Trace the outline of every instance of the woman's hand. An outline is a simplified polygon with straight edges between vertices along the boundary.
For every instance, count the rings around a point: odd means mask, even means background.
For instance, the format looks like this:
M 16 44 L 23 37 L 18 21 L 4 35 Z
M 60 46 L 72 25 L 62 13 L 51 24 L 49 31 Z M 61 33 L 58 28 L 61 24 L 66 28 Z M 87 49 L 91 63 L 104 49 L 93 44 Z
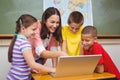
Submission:
M 68 56 L 68 54 L 67 53 L 62 51 L 58 51 L 58 52 L 60 55 L 61 56 Z
M 52 68 L 52 71 L 51 72 L 55 73 L 56 72 L 56 68 Z
M 67 53 L 62 51 L 62 56 L 68 56 L 68 54 Z

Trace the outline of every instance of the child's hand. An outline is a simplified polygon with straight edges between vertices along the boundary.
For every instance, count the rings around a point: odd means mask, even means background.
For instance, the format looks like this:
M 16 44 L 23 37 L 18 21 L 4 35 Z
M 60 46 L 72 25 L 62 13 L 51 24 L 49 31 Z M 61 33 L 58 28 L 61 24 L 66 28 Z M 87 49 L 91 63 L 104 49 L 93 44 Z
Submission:
M 31 70 L 33 71 L 31 72 L 40 73 L 40 71 L 35 70 Z
M 56 72 L 56 68 L 52 68 L 52 71 L 51 72 L 55 73 Z

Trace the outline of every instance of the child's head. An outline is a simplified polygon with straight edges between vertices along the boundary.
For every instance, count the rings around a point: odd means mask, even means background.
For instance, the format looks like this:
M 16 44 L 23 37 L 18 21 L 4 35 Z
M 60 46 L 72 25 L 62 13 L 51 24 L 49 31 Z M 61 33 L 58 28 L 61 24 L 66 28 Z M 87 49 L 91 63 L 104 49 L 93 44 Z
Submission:
M 83 13 L 81 13 L 77 11 L 73 11 L 69 16 L 68 21 L 69 29 L 70 29 L 72 33 L 76 33 L 80 28 L 83 24 L 84 22 L 84 18 L 82 14 Z
M 54 37 L 55 37 L 57 41 L 61 42 L 62 41 L 61 30 L 62 26 L 61 28 L 61 17 L 60 13 L 58 9 L 54 7 L 51 7 L 47 8 L 44 12 L 42 16 L 41 25 L 42 23 L 41 33 L 42 34 L 40 34 L 42 39 L 43 39 L 47 38 L 48 34 L 52 33 Z
M 29 37 L 33 35 L 34 35 L 35 31 L 35 30 L 37 27 L 37 22 L 36 24 L 37 20 L 37 19 L 32 16 L 28 14 L 24 14 L 20 16 L 16 22 L 16 33 L 19 34 L 26 35 L 24 36 Z
M 88 50 L 90 50 L 92 46 L 94 43 L 95 41 L 96 43 L 97 37 L 97 29 L 93 26 L 85 26 L 83 30 L 82 31 L 82 41 L 83 47 L 87 49 Z
M 28 38 L 35 34 L 35 31 L 37 27 L 37 19 L 32 16 L 28 14 L 24 14 L 20 16 L 16 22 L 16 29 L 15 34 L 16 34 L 13 38 L 11 43 L 9 47 L 8 56 L 8 61 L 11 62 L 12 62 L 12 56 L 14 44 L 16 40 L 18 34 L 20 34 L 26 36 Z

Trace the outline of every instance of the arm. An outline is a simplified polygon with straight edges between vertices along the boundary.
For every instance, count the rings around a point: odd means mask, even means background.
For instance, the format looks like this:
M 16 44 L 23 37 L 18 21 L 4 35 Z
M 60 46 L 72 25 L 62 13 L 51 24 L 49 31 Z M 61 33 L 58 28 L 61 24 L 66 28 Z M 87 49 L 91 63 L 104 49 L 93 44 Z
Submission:
M 58 58 L 52 58 L 52 67 L 55 68 L 57 67 L 58 62 Z
M 66 47 L 67 47 L 66 36 L 66 27 L 63 26 L 62 29 L 62 34 L 63 42 L 61 44 L 61 50 L 65 52 L 67 52 Z
M 62 51 L 66 52 L 66 40 L 63 40 L 63 42 L 61 48 Z
M 104 71 L 104 65 L 102 64 L 98 64 L 95 70 L 95 72 L 99 73 L 103 73 Z
M 42 51 L 42 53 L 40 55 L 40 57 L 47 58 L 55 58 L 61 56 L 66 56 L 68 55 L 64 52 L 60 51 L 51 51 L 46 50 Z
M 104 60 L 105 62 L 103 55 L 105 54 L 103 53 L 104 51 L 100 44 L 96 43 L 95 43 L 93 47 L 93 52 L 92 53 L 96 55 L 99 54 L 101 54 L 102 55 L 100 59 L 96 68 L 96 71 L 99 73 L 103 73 L 104 71 L 104 65 L 105 67 L 104 62 L 105 64 Z
M 84 45 L 80 44 L 80 55 L 84 55 L 83 46 Z
M 31 50 L 27 50 L 23 52 L 23 55 L 27 63 L 30 67 L 32 70 L 39 72 L 55 72 L 55 68 L 53 68 L 41 65 L 41 64 L 35 62 L 34 58 L 32 54 L 32 51 Z

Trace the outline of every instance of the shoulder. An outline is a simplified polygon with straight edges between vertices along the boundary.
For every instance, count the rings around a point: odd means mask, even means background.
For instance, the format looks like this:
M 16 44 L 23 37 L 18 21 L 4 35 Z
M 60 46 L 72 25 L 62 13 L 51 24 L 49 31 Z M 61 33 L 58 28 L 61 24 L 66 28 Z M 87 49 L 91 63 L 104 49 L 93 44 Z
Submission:
M 31 49 L 31 46 L 28 40 L 24 38 L 17 37 L 15 44 L 15 47 L 19 47 L 20 51 L 21 50 L 28 48 Z
M 82 25 L 80 29 L 83 30 L 85 26 Z
M 19 48 L 20 48 L 22 52 L 26 50 L 31 50 L 32 49 L 29 41 L 25 39 L 20 38 L 18 39 L 21 39 L 21 43 L 19 44 Z
M 95 42 L 94 45 L 96 47 L 102 47 L 101 44 L 100 44 L 97 42 Z
M 66 31 L 68 32 L 69 30 L 69 26 L 63 26 L 62 29 L 63 32 L 67 32 Z
M 69 28 L 69 26 L 62 26 L 62 30 L 63 29 L 65 30 Z
M 102 45 L 97 42 L 95 42 L 93 46 L 94 49 L 99 50 L 103 50 L 103 49 Z
M 81 25 L 83 26 L 80 26 L 80 30 L 79 28 L 78 34 L 81 34 L 82 31 L 85 26 Z
M 25 36 L 21 35 L 18 35 L 16 41 L 16 42 L 20 43 L 24 43 L 28 42 L 28 40 Z
M 85 27 L 83 24 L 80 28 L 80 31 L 82 31 Z
M 30 45 L 29 41 L 25 39 L 21 38 L 19 38 L 18 37 L 17 42 L 19 41 L 20 45 Z

